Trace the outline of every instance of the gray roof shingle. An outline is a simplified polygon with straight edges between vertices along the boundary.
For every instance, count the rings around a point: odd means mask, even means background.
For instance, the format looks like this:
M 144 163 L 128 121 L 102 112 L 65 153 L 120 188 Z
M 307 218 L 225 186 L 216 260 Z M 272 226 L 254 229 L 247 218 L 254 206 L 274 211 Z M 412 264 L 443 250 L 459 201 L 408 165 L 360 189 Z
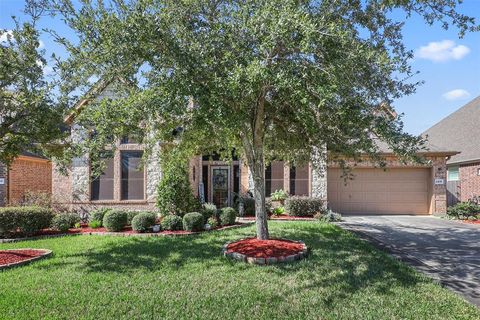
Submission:
M 427 136 L 430 143 L 447 149 L 460 151 L 462 153 L 452 156 L 447 163 L 449 164 L 474 161 L 480 159 L 480 95 L 427 130 L 422 135 Z

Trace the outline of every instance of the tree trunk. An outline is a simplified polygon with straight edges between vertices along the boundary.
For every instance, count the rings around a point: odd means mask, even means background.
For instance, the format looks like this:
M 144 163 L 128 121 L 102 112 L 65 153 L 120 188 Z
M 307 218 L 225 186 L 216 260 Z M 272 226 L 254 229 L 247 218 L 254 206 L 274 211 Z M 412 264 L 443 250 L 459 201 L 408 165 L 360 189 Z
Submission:
M 263 155 L 260 159 L 258 159 L 253 163 L 249 164 L 250 169 L 252 172 L 254 184 L 254 190 L 255 208 L 257 239 L 262 240 L 267 240 L 269 237 L 267 218 L 265 194 L 265 172 L 264 165 L 263 152 L 259 152 Z
M 249 129 L 240 134 L 248 164 L 253 177 L 254 185 L 255 212 L 256 220 L 257 239 L 262 240 L 267 240 L 269 237 L 267 219 L 267 214 L 265 206 L 265 180 L 264 153 L 265 121 L 265 91 L 263 91 L 257 102 L 255 116 L 251 125 L 252 133 L 251 137 L 248 133 Z

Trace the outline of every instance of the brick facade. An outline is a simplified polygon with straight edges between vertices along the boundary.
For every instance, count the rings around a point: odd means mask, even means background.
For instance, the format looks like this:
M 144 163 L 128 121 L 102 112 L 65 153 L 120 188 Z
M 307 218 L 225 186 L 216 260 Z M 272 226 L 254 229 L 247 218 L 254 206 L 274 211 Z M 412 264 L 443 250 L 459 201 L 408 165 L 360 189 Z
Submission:
M 480 177 L 479 173 L 480 167 L 480 160 L 479 162 L 468 164 L 460 165 L 459 169 L 460 181 L 460 201 L 467 201 L 474 196 L 480 196 Z
M 51 194 L 52 190 L 52 165 L 48 160 L 21 157 L 14 160 L 9 170 L 9 191 L 8 193 L 9 203 L 15 204 L 22 201 L 23 197 L 26 192 L 41 192 Z

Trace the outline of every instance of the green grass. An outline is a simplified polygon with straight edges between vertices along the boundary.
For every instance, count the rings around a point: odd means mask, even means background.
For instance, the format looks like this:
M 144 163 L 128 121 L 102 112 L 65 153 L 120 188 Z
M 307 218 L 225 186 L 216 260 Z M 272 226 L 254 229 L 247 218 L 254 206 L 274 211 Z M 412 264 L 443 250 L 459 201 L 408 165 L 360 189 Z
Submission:
M 138 319 L 142 318 L 173 319 L 440 319 L 480 319 L 480 311 L 457 296 L 350 234 L 333 225 L 311 222 L 270 222 L 271 236 L 304 240 L 313 251 L 308 259 L 292 264 L 261 267 L 226 260 L 221 254 L 221 247 L 227 241 L 254 234 L 253 226 L 190 237 L 166 238 L 147 238 L 96 236 L 79 236 L 49 239 L 0 245 L 0 249 L 28 247 L 54 250 L 53 257 L 22 267 L 0 272 L 0 319 Z

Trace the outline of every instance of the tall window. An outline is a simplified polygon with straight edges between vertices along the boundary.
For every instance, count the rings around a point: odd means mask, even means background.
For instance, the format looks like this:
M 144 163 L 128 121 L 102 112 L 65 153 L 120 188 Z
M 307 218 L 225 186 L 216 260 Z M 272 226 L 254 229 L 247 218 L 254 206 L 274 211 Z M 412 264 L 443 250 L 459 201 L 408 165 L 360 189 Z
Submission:
M 121 151 L 121 200 L 144 200 L 144 171 L 141 167 L 141 161 L 143 153 L 142 151 Z
M 271 193 L 277 190 L 284 189 L 284 161 L 273 161 L 270 165 L 266 167 L 265 172 L 265 194 L 267 197 L 271 195 Z
M 450 181 L 458 181 L 459 179 L 459 166 L 455 166 L 451 167 L 448 167 L 447 170 L 448 175 L 447 176 L 447 180 Z
M 290 194 L 300 196 L 309 196 L 309 168 L 307 164 L 306 166 L 298 167 L 292 166 L 290 169 Z
M 112 153 L 106 153 L 102 155 L 102 160 L 106 161 L 105 162 L 105 168 L 103 172 L 97 177 L 91 181 L 91 200 L 114 200 L 114 161 Z

